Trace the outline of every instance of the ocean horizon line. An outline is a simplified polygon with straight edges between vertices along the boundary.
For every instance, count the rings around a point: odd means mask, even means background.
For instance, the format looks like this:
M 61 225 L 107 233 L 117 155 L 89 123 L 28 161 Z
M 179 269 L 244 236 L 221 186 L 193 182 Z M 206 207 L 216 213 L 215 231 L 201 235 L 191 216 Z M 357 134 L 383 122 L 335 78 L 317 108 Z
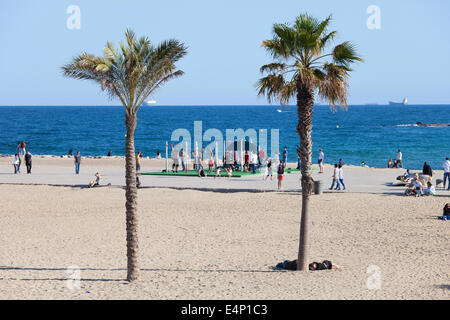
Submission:
M 298 107 L 294 104 L 285 105 L 275 104 L 211 104 L 172 104 L 156 104 L 148 105 L 144 104 L 143 107 L 237 107 L 279 107 L 283 108 L 290 107 Z M 37 105 L 0 105 L 0 107 L 118 107 L 123 108 L 123 105 L 94 104 L 84 104 L 80 105 L 78 104 L 74 105 L 68 104 L 62 105 L 54 104 L 48 105 L 42 104 Z M 424 103 L 408 104 L 401 107 L 428 106 L 450 106 L 450 102 L 448 103 Z M 389 104 L 375 103 L 368 103 L 366 104 L 348 104 L 347 107 L 374 106 L 390 106 Z M 331 107 L 330 105 L 326 104 L 314 104 L 314 107 Z M 340 108 L 344 106 L 338 106 L 335 108 Z

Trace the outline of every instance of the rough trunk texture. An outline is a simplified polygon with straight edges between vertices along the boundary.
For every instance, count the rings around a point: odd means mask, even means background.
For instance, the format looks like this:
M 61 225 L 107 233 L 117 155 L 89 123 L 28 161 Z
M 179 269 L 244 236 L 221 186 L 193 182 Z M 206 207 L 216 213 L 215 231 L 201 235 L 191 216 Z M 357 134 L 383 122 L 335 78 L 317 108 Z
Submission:
M 126 181 L 126 220 L 127 242 L 127 280 L 132 281 L 137 279 L 139 274 L 138 255 L 138 228 L 137 205 L 136 169 L 134 138 L 134 134 L 137 122 L 136 115 L 127 115 L 125 120 L 127 132 L 126 141 Z
M 301 181 L 302 189 L 302 210 L 300 226 L 299 247 L 297 269 L 300 270 L 308 270 L 308 226 L 308 219 L 309 199 L 313 185 L 313 180 L 311 176 L 312 141 L 311 137 L 312 127 L 312 120 L 314 100 L 314 91 L 312 85 L 298 81 L 297 84 L 297 103 L 298 121 L 297 132 L 300 138 L 300 148 L 301 170 L 302 177 Z

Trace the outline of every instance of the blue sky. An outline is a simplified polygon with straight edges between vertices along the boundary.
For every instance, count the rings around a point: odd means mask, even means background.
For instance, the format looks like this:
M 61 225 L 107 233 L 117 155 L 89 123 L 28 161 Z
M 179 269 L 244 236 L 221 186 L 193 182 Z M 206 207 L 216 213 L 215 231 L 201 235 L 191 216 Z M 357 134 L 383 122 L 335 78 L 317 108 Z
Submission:
M 92 0 L 17 0 L 0 2 L 0 26 L 1 52 L 0 105 L 95 105 L 120 104 L 107 98 L 95 84 L 63 78 L 59 68 L 81 50 L 100 55 L 107 40 L 119 43 L 126 28 L 133 28 L 138 36 L 145 35 L 155 42 L 175 37 L 189 46 L 189 53 L 179 65 L 186 75 L 168 84 L 153 97 L 161 105 L 191 105 L 266 104 L 265 98 L 257 98 L 254 85 L 259 77 L 259 67 L 272 59 L 261 47 L 261 40 L 272 38 L 272 23 L 292 22 L 299 13 L 307 12 L 319 19 L 333 13 L 332 29 L 340 31 L 336 42 L 349 40 L 355 43 L 366 62 L 356 66 L 350 82 L 350 104 L 385 103 L 389 100 L 399 101 L 407 96 L 411 104 L 434 103 L 450 103 L 450 95 L 448 75 L 450 68 L 450 42 L 448 37 L 450 4 L 449 0 L 433 0 L 427 1 L 405 0 L 388 1 L 374 0 L 312 1 L 290 0 L 269 1 L 201 0 L 144 1 Z M 369 16 L 365 11 L 369 5 L 377 5 L 381 10 L 381 30 L 369 30 L 365 24 Z M 65 24 L 70 15 L 65 12 L 70 5 L 78 5 L 81 11 L 81 30 L 69 30 Z

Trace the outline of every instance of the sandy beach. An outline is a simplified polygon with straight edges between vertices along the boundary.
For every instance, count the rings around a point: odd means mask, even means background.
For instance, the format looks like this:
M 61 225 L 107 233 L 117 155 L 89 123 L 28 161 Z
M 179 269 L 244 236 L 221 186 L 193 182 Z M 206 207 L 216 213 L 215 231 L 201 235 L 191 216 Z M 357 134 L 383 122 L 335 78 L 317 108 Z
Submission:
M 123 186 L 123 159 L 84 159 L 79 177 L 74 175 L 71 159 L 35 157 L 33 174 L 13 175 L 9 157 L 0 159 L 1 228 L 0 275 L 0 299 L 450 299 L 449 254 L 447 248 L 450 236 L 447 222 L 436 219 L 450 198 L 450 192 L 438 189 L 436 197 L 403 197 L 403 188 L 389 185 L 403 169 L 370 169 L 355 167 L 345 167 L 346 192 L 329 192 L 312 196 L 310 223 L 310 262 L 328 259 L 346 268 L 338 271 L 295 272 L 277 271 L 272 268 L 280 261 L 296 258 L 301 204 L 298 173 L 286 175 L 284 192 L 276 192 L 276 181 L 262 181 L 261 177 L 227 179 L 143 176 L 143 188 L 139 190 L 140 280 L 131 284 L 126 283 L 125 202 Z M 103 181 L 112 185 L 88 190 L 85 186 L 96 171 L 105 172 Z M 164 161 L 143 159 L 144 171 L 160 170 Z M 80 287 L 70 285 L 74 272 L 66 270 L 74 265 L 80 269 Z M 323 175 L 313 172 L 313 179 L 322 179 L 327 188 L 331 180 L 331 172 L 328 166 Z M 442 172 L 435 172 L 439 179 Z M 372 285 L 375 276 L 377 286 Z

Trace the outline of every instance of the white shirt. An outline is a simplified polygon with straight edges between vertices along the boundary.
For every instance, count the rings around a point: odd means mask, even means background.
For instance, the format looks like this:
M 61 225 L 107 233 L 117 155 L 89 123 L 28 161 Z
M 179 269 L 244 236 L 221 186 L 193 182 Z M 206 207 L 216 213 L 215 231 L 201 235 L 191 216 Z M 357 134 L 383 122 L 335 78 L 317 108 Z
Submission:
M 333 177 L 334 179 L 338 179 L 339 177 L 339 168 L 335 167 L 337 168 L 334 168 L 334 172 Z
M 443 169 L 445 173 L 449 173 L 450 171 L 450 160 L 446 160 L 443 165 Z
M 319 152 L 319 160 L 323 160 L 324 158 L 324 153 L 323 152 Z
M 343 179 L 343 169 L 342 168 L 338 168 L 338 175 L 339 179 Z
M 252 153 L 251 156 L 251 161 L 253 164 L 257 164 L 258 162 L 258 158 L 256 153 Z
M 403 153 L 399 152 L 398 151 L 397 160 L 402 160 L 402 154 Z

